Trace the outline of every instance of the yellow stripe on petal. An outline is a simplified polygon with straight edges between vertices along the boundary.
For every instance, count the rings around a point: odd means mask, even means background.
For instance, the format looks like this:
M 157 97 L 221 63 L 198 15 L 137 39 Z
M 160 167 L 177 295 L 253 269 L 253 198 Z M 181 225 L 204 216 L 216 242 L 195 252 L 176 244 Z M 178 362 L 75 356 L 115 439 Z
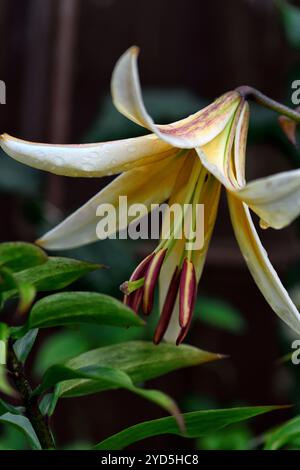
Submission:
M 114 103 L 117 109 L 124 115 L 136 123 L 151 130 L 161 139 L 178 148 L 192 148 L 203 145 L 217 136 L 224 128 L 233 115 L 241 100 L 241 96 L 235 91 L 227 93 L 222 96 L 209 106 L 194 114 L 184 119 L 168 125 L 156 125 L 148 113 L 145 107 L 142 96 L 137 66 L 138 48 L 132 47 L 121 56 L 116 65 L 112 76 L 111 89 Z
M 236 179 L 239 186 L 245 186 L 245 172 L 246 152 L 247 140 L 249 124 L 249 106 L 248 102 L 245 102 L 241 111 L 238 122 L 235 135 L 234 148 L 234 163 Z
M 247 112 L 248 107 L 247 103 L 242 102 L 236 111 L 234 116 L 232 116 L 222 133 L 220 134 L 207 144 L 201 147 L 198 147 L 196 150 L 202 163 L 227 189 L 232 190 L 239 187 L 237 180 L 235 166 L 233 159 L 236 134 L 238 137 L 238 146 L 239 153 L 244 150 L 239 137 L 244 137 L 247 126 L 249 115 Z M 238 163 L 239 165 L 239 171 L 240 179 L 243 172 L 243 165 L 245 165 L 245 161 L 240 158 Z
M 269 226 L 276 229 L 281 229 L 289 224 L 300 215 L 300 170 L 295 170 L 279 173 L 276 175 L 258 179 L 248 183 L 245 187 L 233 193 L 237 197 L 248 205 L 262 220 L 265 226 Z
M 158 204 L 164 201 L 169 197 L 173 187 L 179 170 L 182 164 L 181 158 L 175 156 L 169 160 L 139 168 L 126 172 L 119 176 L 83 206 L 56 227 L 42 237 L 37 243 L 47 249 L 67 249 L 84 245 L 98 240 L 100 235 L 102 235 L 102 231 L 98 227 L 98 237 L 96 233 L 96 228 L 101 218 L 97 214 L 97 208 L 102 205 L 107 204 L 112 204 L 116 210 L 116 221 L 120 230 L 125 229 L 132 218 L 127 217 L 127 211 L 122 211 L 119 215 L 119 195 L 127 196 L 127 202 L 128 206 L 135 204 L 145 204 L 150 211 L 152 204 Z M 107 236 L 112 235 L 116 232 L 114 225 L 111 230 L 106 229 L 105 233 Z
M 208 175 L 208 178 L 205 184 L 205 188 L 200 196 L 199 204 L 200 203 L 204 204 L 204 242 L 203 247 L 199 250 L 193 251 L 192 256 L 192 260 L 195 267 L 197 282 L 200 280 L 203 270 L 211 238 L 215 224 L 219 203 L 221 191 L 221 185 L 219 181 L 212 175 Z
M 297 333 L 300 334 L 300 314 L 290 298 L 287 291 L 283 286 L 264 249 L 259 238 L 252 220 L 248 207 L 228 192 L 228 200 L 231 218 L 236 237 L 242 253 L 250 271 L 258 287 L 271 307 L 278 316 Z
M 174 153 L 174 148 L 159 139 L 153 134 L 135 138 L 93 144 L 63 145 L 42 144 L 22 140 L 3 134 L 0 138 L 0 144 L 2 148 L 9 156 L 22 163 L 35 168 L 59 175 L 78 177 L 96 177 L 115 174 L 129 170 L 134 167 L 143 166 L 167 158 Z

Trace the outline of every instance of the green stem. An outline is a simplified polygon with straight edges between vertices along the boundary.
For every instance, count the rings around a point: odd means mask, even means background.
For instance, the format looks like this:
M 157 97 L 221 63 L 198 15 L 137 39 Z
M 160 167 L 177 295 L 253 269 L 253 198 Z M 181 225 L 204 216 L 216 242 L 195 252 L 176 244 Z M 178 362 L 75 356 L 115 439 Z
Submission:
M 8 342 L 7 361 L 8 370 L 10 371 L 14 383 L 21 396 L 23 404 L 25 408 L 27 417 L 30 421 L 34 429 L 43 449 L 54 449 L 55 447 L 54 441 L 46 419 L 41 412 L 38 405 L 38 397 L 32 397 L 32 389 L 27 378 L 26 377 L 24 371 L 23 366 L 18 359 L 13 348 L 13 342 L 10 338 Z
M 242 86 L 236 89 L 236 90 L 240 95 L 246 99 L 251 99 L 259 104 L 280 114 L 286 116 L 296 122 L 300 124 L 300 113 L 295 110 L 284 105 L 268 97 L 259 91 L 249 86 Z

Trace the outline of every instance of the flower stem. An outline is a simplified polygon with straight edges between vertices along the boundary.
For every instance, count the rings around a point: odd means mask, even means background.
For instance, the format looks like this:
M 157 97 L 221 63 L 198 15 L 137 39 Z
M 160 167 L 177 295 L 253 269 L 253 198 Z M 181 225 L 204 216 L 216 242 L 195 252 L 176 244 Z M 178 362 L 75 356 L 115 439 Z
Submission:
M 43 449 L 54 449 L 55 447 L 54 441 L 46 419 L 41 412 L 38 405 L 38 397 L 32 397 L 32 389 L 27 378 L 26 378 L 22 364 L 18 359 L 13 348 L 13 343 L 10 338 L 8 342 L 7 361 L 7 365 L 12 377 L 14 383 L 21 397 L 25 410 L 26 415 L 33 427 Z
M 242 86 L 235 89 L 239 94 L 246 99 L 251 99 L 259 104 L 280 114 L 286 116 L 296 122 L 300 124 L 300 113 L 268 97 L 256 89 L 249 86 Z

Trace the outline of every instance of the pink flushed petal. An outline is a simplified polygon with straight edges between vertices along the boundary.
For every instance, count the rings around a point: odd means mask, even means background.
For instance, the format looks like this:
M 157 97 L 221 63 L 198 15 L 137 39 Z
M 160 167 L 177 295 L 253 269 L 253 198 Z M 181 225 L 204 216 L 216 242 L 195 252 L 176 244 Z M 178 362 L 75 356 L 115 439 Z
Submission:
M 163 307 L 159 322 L 155 331 L 153 340 L 154 344 L 159 344 L 163 338 L 166 331 L 168 327 L 173 311 L 178 292 L 180 279 L 180 272 L 178 266 L 176 266 L 175 270 L 172 277 L 168 290 Z
M 192 262 L 185 258 L 183 264 L 180 280 L 179 295 L 179 321 L 181 328 L 185 328 L 190 322 L 194 309 L 197 291 L 197 283 L 195 269 Z
M 143 297 L 143 311 L 145 315 L 149 315 L 152 309 L 153 305 L 155 285 L 156 285 L 159 275 L 161 267 L 165 257 L 167 250 L 163 249 L 159 251 L 155 255 L 151 260 L 148 266 L 145 276 L 144 288 Z

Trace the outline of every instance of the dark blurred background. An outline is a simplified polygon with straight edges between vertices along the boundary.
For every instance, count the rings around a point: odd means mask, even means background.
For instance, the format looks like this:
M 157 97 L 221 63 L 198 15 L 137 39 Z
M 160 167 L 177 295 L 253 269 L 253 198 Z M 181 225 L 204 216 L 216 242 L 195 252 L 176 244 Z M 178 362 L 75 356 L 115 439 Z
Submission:
M 141 48 L 140 71 L 146 102 L 155 119 L 160 122 L 171 122 L 197 110 L 219 95 L 240 85 L 248 84 L 289 105 L 292 81 L 300 78 L 300 17 L 289 21 L 283 3 L 270 0 L 171 0 L 0 0 L 0 79 L 6 82 L 6 105 L 0 105 L 0 130 L 24 139 L 58 143 L 76 143 L 129 137 L 141 134 L 142 130 L 122 117 L 113 109 L 109 95 L 110 77 L 116 60 L 129 46 L 136 44 Z M 196 320 L 186 341 L 204 349 L 229 354 L 231 359 L 170 374 L 149 384 L 169 392 L 185 411 L 202 408 L 246 405 L 296 403 L 296 409 L 256 419 L 254 426 L 235 429 L 222 435 L 211 436 L 196 443 L 199 448 L 239 448 L 247 445 L 248 438 L 293 415 L 297 410 L 297 394 L 299 390 L 296 367 L 278 363 L 279 358 L 290 352 L 293 335 L 277 319 L 253 282 L 236 244 L 229 220 L 226 200 L 222 200 L 217 224 L 199 291 Z M 14 240 L 32 241 L 41 233 L 53 226 L 103 187 L 109 179 L 71 179 L 40 173 L 13 162 L 2 153 L 0 159 L 1 241 Z M 54 420 L 54 429 L 61 447 L 75 441 L 81 449 L 87 442 L 95 442 L 134 423 L 162 415 L 159 409 L 126 392 L 115 391 L 92 397 L 62 400 Z M 247 172 L 249 179 L 299 166 L 299 152 L 291 146 L 279 128 L 275 114 L 252 106 Z M 88 277 L 79 287 L 119 295 L 118 285 L 127 278 L 140 257 L 151 249 L 146 242 L 106 241 L 65 254 L 111 265 L 111 270 Z M 122 333 L 116 330 L 85 327 L 63 333 L 57 329 L 49 336 L 41 335 L 32 360 L 34 381 L 55 358 L 66 359 L 87 349 L 137 336 L 135 332 Z M 260 233 L 274 265 L 295 298 L 300 296 L 299 228 L 296 224 L 281 232 L 271 230 Z M 195 444 L 167 436 L 136 444 L 135 448 L 168 448 Z M 143 336 L 149 338 L 153 332 L 154 317 Z M 12 435 L 3 434 L 1 439 L 22 439 L 14 430 Z

